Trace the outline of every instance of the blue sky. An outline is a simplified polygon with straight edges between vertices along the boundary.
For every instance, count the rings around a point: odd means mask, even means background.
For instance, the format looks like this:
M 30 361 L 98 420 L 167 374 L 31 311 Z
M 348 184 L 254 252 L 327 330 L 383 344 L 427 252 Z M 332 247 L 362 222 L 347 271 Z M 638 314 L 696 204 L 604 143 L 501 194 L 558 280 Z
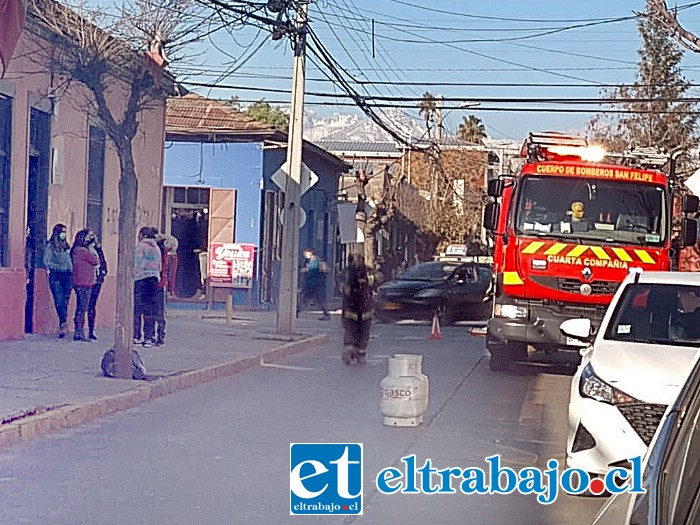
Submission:
M 616 0 L 559 1 L 549 0 L 494 0 L 487 2 L 443 0 L 317 0 L 309 7 L 312 27 L 336 60 L 361 80 L 375 81 L 492 83 L 496 86 L 396 86 L 374 85 L 367 88 L 372 95 L 418 96 L 427 90 L 449 97 L 594 97 L 600 94 L 599 84 L 614 84 L 633 81 L 639 41 L 635 20 L 603 23 L 540 36 L 533 35 L 571 26 L 631 15 L 644 9 L 644 1 Z M 227 34 L 216 35 L 206 46 L 205 67 L 192 68 L 190 80 L 255 87 L 289 89 L 292 58 L 288 43 L 277 43 L 249 28 L 234 32 L 235 39 Z M 483 120 L 490 135 L 499 138 L 521 139 L 531 130 L 582 130 L 590 116 L 585 114 L 495 112 L 477 109 L 469 110 Z M 288 95 L 249 91 L 213 89 L 199 92 L 215 97 L 227 97 L 235 93 L 242 99 L 286 100 Z M 309 62 L 307 91 L 333 92 L 332 84 L 320 81 L 324 75 Z M 700 72 L 700 57 L 687 52 L 684 62 L 684 75 L 694 83 Z M 680 18 L 689 29 L 700 31 L 700 6 L 682 12 Z M 307 97 L 308 106 L 321 113 L 336 111 L 353 112 L 352 108 L 317 107 L 312 104 L 320 98 Z M 455 129 L 466 111 L 456 109 L 448 115 L 447 128 Z M 230 57 L 247 56 L 251 44 L 261 48 L 243 64 L 233 65 Z M 473 42 L 478 39 L 500 40 L 516 37 L 531 37 L 516 41 Z M 372 58 L 371 19 L 375 21 L 375 54 Z M 418 118 L 417 109 L 405 109 L 406 113 Z M 237 70 L 224 78 L 222 74 L 229 68 Z M 538 84 L 526 87 L 512 85 L 518 83 Z M 571 87 L 571 84 L 586 84 L 593 87 Z M 426 43 L 427 39 L 444 43 Z M 564 83 L 568 87 L 552 87 Z M 428 7 L 422 9 L 407 4 Z

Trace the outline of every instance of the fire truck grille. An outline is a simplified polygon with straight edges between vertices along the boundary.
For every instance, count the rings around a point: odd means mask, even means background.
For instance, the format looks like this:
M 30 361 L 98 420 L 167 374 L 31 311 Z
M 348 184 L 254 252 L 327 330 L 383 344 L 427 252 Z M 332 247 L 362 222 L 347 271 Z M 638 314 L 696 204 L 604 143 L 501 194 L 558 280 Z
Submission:
M 576 279 L 559 278 L 557 283 L 559 290 L 570 293 L 580 293 L 581 284 L 589 284 L 591 287 L 591 295 L 611 295 L 615 293 L 620 282 L 610 281 L 592 281 L 588 283 L 584 283 Z
M 666 409 L 666 405 L 654 404 L 632 403 L 618 406 L 619 410 L 648 447 L 656 430 Z

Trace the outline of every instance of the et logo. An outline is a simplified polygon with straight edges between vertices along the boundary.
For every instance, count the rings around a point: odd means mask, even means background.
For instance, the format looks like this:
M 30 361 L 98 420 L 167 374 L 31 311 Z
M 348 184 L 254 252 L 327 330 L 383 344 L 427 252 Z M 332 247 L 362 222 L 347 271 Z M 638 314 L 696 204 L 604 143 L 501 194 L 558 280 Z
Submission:
M 363 479 L 363 443 L 291 443 L 290 448 L 290 515 L 362 515 Z

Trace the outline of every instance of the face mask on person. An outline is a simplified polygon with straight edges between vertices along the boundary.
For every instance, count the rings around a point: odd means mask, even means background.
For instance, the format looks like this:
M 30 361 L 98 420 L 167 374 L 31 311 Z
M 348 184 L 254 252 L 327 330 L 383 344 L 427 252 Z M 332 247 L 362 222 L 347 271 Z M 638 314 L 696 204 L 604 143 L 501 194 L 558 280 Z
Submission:
M 64 241 L 66 240 L 67 236 L 66 232 L 60 232 L 58 236 L 59 238 L 59 240 Z

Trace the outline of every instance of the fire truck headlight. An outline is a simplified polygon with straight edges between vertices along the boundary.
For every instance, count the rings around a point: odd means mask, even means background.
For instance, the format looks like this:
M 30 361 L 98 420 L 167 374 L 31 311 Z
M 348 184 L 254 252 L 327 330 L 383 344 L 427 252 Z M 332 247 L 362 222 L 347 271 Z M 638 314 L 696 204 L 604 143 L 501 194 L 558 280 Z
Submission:
M 524 319 L 528 317 L 528 310 L 526 307 L 511 305 L 502 305 L 498 304 L 495 305 L 494 314 L 497 317 L 501 317 L 513 319 Z

